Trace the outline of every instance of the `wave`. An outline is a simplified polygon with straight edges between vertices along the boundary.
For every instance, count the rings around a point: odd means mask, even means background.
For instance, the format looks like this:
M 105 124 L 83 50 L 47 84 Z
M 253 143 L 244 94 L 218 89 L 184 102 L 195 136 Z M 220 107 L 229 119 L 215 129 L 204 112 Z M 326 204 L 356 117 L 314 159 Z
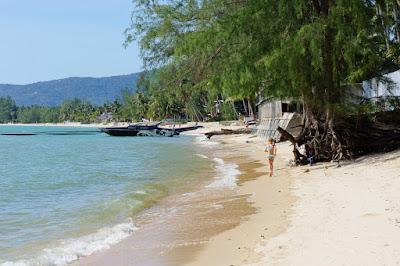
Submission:
M 60 246 L 53 248 L 44 249 L 40 255 L 34 259 L 11 262 L 5 262 L 0 265 L 5 266 L 51 266 L 62 266 L 77 260 L 82 257 L 85 257 L 90 255 L 97 251 L 107 249 L 133 234 L 138 228 L 134 225 L 132 219 L 128 222 L 119 224 L 111 227 L 102 228 L 95 233 L 74 239 L 70 239 L 62 242 Z
M 218 158 L 213 158 L 214 162 L 216 162 L 216 170 L 221 174 L 217 176 L 216 176 L 214 181 L 210 184 L 205 187 L 210 188 L 229 188 L 233 189 L 237 186 L 236 182 L 238 177 L 241 173 L 238 169 L 238 165 L 230 163 L 225 163 L 224 159 Z
M 147 192 L 142 190 L 138 190 L 133 193 L 141 195 L 146 195 L 147 193 Z
M 194 154 L 197 156 L 204 159 L 208 159 L 209 158 L 205 155 L 201 154 Z
M 201 136 L 196 136 L 195 139 L 195 143 L 198 144 L 204 145 L 211 146 L 219 144 L 219 142 L 215 141 L 213 141 L 209 139 L 204 135 L 199 135 Z

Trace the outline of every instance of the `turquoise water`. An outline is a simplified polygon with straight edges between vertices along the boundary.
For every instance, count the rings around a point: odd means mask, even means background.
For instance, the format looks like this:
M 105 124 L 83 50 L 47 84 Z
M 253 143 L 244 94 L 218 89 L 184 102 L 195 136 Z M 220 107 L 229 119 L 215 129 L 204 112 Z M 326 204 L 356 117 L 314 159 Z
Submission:
M 55 127 L 22 127 L 0 126 L 0 133 L 20 133 L 47 132 L 58 133 L 54 135 L 41 134 L 32 136 L 8 136 L 0 135 L 0 263 L 17 261 L 26 264 L 47 264 L 60 265 L 80 256 L 84 256 L 115 243 L 132 233 L 136 229 L 130 217 L 134 217 L 137 212 L 153 204 L 167 193 L 193 181 L 190 173 L 205 164 L 204 159 L 196 156 L 196 148 L 191 137 L 180 136 L 172 138 L 154 137 L 113 137 L 100 133 L 95 129 Z M 56 135 L 66 131 L 71 135 Z

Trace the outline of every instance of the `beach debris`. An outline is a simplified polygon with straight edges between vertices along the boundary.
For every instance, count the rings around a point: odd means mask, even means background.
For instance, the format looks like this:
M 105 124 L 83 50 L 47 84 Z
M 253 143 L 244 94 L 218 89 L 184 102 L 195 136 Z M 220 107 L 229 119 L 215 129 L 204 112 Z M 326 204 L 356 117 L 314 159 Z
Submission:
M 219 131 L 214 131 L 205 133 L 205 135 L 209 140 L 212 136 L 217 135 L 225 135 L 242 134 L 248 134 L 252 133 L 253 129 L 249 128 L 241 128 L 239 129 L 234 130 L 228 129 L 222 129 Z

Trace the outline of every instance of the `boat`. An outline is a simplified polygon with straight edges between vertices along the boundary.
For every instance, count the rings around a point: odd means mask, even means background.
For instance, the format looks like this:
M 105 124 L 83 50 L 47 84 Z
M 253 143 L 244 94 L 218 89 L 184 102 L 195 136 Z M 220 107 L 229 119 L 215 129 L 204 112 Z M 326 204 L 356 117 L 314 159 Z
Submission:
M 152 125 L 144 125 L 138 124 L 130 125 L 126 127 L 115 127 L 101 128 L 100 130 L 105 133 L 112 136 L 161 136 L 172 137 L 186 131 L 194 130 L 203 127 L 201 126 L 195 126 L 179 128 L 165 128 L 159 127 L 160 123 Z

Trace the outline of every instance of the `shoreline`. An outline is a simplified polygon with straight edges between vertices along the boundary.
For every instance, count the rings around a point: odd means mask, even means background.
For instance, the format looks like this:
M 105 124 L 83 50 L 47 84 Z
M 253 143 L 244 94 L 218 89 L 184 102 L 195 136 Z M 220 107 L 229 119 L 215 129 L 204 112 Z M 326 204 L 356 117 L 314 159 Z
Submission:
M 212 237 L 199 253 L 189 261 L 181 265 L 195 266 L 208 265 L 244 265 L 258 262 L 264 256 L 259 252 L 255 251 L 257 247 L 261 244 L 263 240 L 270 239 L 277 236 L 286 231 L 289 224 L 289 217 L 291 214 L 291 206 L 295 203 L 295 198 L 291 193 L 290 188 L 293 181 L 293 177 L 285 165 L 290 158 L 290 153 L 287 143 L 279 143 L 277 160 L 275 165 L 276 171 L 272 178 L 268 176 L 264 153 L 264 141 L 257 138 L 251 138 L 245 135 L 239 135 L 235 136 L 227 136 L 219 137 L 229 148 L 238 150 L 246 157 L 245 161 L 241 168 L 244 173 L 239 178 L 238 182 L 239 186 L 237 192 L 240 195 L 251 195 L 249 201 L 256 210 L 256 212 L 246 218 L 237 226 Z M 246 169 L 243 165 L 247 165 Z
M 252 265 L 256 266 L 279 265 L 400 265 L 400 194 L 400 150 L 382 154 L 375 154 L 362 157 L 355 160 L 342 162 L 340 167 L 335 163 L 321 163 L 311 166 L 288 167 L 286 164 L 291 157 L 289 143 L 279 143 L 277 161 L 278 173 L 271 178 L 263 176 L 245 183 L 239 190 L 243 193 L 255 193 L 251 199 L 258 212 L 250 216 L 236 227 L 213 237 L 193 259 L 183 265 L 195 266 L 208 265 Z M 253 146 L 253 158 L 260 157 L 259 141 L 238 136 L 223 139 L 228 143 L 245 143 Z M 264 164 L 258 171 L 267 170 Z
M 287 161 L 285 155 L 286 144 L 278 144 L 282 150 L 277 168 L 277 172 L 273 179 L 266 176 L 266 165 L 263 161 L 264 149 L 262 140 L 253 138 L 249 135 L 215 137 L 213 142 L 217 141 L 219 148 L 215 147 L 207 154 L 208 158 L 220 158 L 227 164 L 238 164 L 240 173 L 235 181 L 236 186 L 227 190 L 216 190 L 217 194 L 209 194 L 210 185 L 203 187 L 204 195 L 184 203 L 192 206 L 177 220 L 173 219 L 165 228 L 165 232 L 160 233 L 160 226 L 152 227 L 147 224 L 128 239 L 106 250 L 101 251 L 77 261 L 73 265 L 181 265 L 241 265 L 245 263 L 258 262 L 261 258 L 261 254 L 252 252 L 262 240 L 274 237 L 285 231 L 288 224 L 287 218 L 290 213 L 290 207 L 294 200 L 288 189 L 292 181 L 292 177 L 286 173 L 284 163 Z M 138 246 L 139 242 L 151 248 L 155 241 L 162 249 L 153 249 L 153 254 L 142 254 L 147 252 Z M 173 246 L 165 247 L 165 239 L 169 234 L 173 237 L 168 241 Z M 174 236 L 182 240 L 175 243 Z M 173 199 L 173 204 L 177 204 L 177 199 Z M 154 257 L 146 261 L 149 255 Z M 218 206 L 218 208 L 209 208 L 213 206 Z
M 109 248 L 80 259 L 71 265 L 183 265 L 194 257 L 203 247 L 210 237 L 235 227 L 241 223 L 242 218 L 252 214 L 256 211 L 250 204 L 250 194 L 244 195 L 236 193 L 236 180 L 240 180 L 243 176 L 254 179 L 254 173 L 250 174 L 239 173 L 243 167 L 243 162 L 237 170 L 236 159 L 226 156 L 225 147 L 221 144 L 207 140 L 206 144 L 201 140 L 200 145 L 202 152 L 196 155 L 207 159 L 215 165 L 215 171 L 209 176 L 203 180 L 199 187 L 194 187 L 182 194 L 168 196 L 148 211 L 155 213 L 165 213 L 165 215 L 153 217 L 146 215 L 137 219 L 135 224 L 139 228 L 132 236 Z M 198 141 L 198 137 L 194 137 L 194 141 Z M 241 161 L 246 161 L 240 156 Z M 171 215 L 167 214 L 172 210 Z
M 267 176 L 267 165 L 264 158 L 264 141 L 252 135 L 229 135 L 227 136 L 214 136 L 211 142 L 219 142 L 209 146 L 207 150 L 196 155 L 219 162 L 213 158 L 219 158 L 226 164 L 237 165 L 240 172 L 235 181 L 237 186 L 227 189 L 223 194 L 198 194 L 196 198 L 180 201 L 174 195 L 167 197 L 155 207 L 164 210 L 176 210 L 177 205 L 185 206 L 185 211 L 164 221 L 150 220 L 146 217 L 142 220 L 145 230 L 140 234 L 137 229 L 133 235 L 110 247 L 74 261 L 71 265 L 150 265 L 186 265 L 190 266 L 249 265 L 261 266 L 268 265 L 379 265 L 383 263 L 387 265 L 400 265 L 400 259 L 400 169 L 400 151 L 365 156 L 352 161 L 344 161 L 340 167 L 332 163 L 323 163 L 312 166 L 289 167 L 287 163 L 293 156 L 288 142 L 277 143 L 278 154 L 275 164 L 276 172 L 272 178 Z M 208 130 L 214 130 L 223 125 L 213 123 L 208 126 L 186 135 L 198 135 Z M 140 252 L 146 249 L 146 244 L 155 245 L 146 253 Z M 189 196 L 195 195 L 197 190 L 185 193 Z M 155 260 L 145 260 L 155 256 Z
M 113 246 L 130 235 L 135 233 L 138 229 L 131 219 L 127 221 L 124 220 L 116 224 L 109 224 L 95 231 L 87 231 L 83 230 L 82 234 L 71 236 L 70 235 L 57 239 L 56 242 L 47 242 L 51 245 L 38 247 L 38 252 L 32 253 L 34 256 L 27 256 L 14 259 L 11 256 L 4 259 L 0 260 L 0 265 L 5 262 L 5 265 L 12 265 L 19 262 L 21 265 L 34 263 L 39 260 L 45 265 L 52 265 L 53 262 L 61 265 L 65 262 L 69 263 L 81 257 L 89 256 L 106 248 Z M 188 162 L 201 161 L 205 159 L 197 155 L 198 150 L 193 143 L 195 137 L 185 137 L 182 141 L 167 138 L 166 142 L 171 144 L 171 141 L 176 143 L 180 146 L 175 145 L 176 150 L 182 149 L 182 143 L 190 146 L 191 153 L 187 154 Z M 176 183 L 171 183 L 171 191 L 186 191 L 185 187 L 187 187 L 186 183 L 180 184 Z M 127 218 L 135 218 L 140 214 L 155 205 L 158 205 L 159 199 L 158 199 L 138 213 L 137 213 Z M 164 142 L 159 138 L 154 138 L 154 141 L 149 138 L 144 138 L 152 144 L 155 140 L 158 144 Z M 186 174 L 179 182 L 186 182 L 194 178 Z M 146 190 L 135 190 L 130 193 L 140 192 L 138 199 L 140 201 Z M 207 171 L 211 167 L 196 163 L 201 166 L 203 170 Z M 197 179 L 190 183 L 198 183 Z M 80 227 L 76 227 L 76 231 L 80 231 Z M 191 169 L 198 169 L 195 166 Z M 171 171 L 172 174 L 177 171 Z M 208 183 L 212 182 L 211 178 Z M 193 159 L 189 158 L 193 155 Z

